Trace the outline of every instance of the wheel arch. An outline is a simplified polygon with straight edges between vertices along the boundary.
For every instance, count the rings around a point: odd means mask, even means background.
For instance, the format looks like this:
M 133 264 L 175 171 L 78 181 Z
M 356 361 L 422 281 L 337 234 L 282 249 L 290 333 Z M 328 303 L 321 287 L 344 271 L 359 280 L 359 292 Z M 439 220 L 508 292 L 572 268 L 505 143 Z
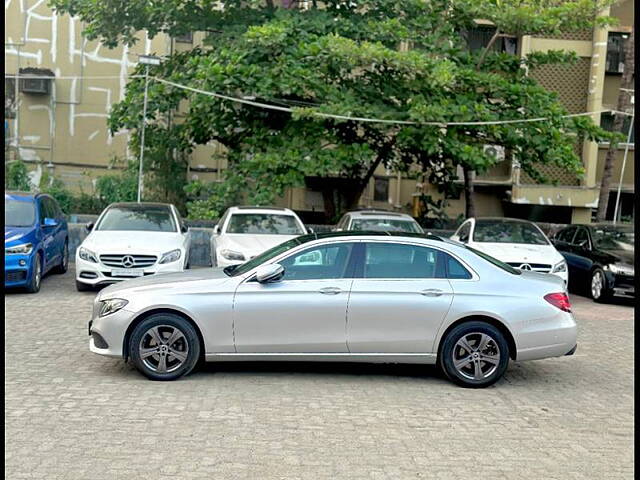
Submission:
M 188 315 L 181 311 L 169 308 L 158 308 L 146 311 L 137 316 L 128 326 L 123 339 L 122 353 L 125 363 L 129 357 L 129 340 L 134 329 L 145 319 L 153 315 L 162 313 L 175 315 L 181 317 L 193 326 L 197 334 L 200 346 L 200 355 L 201 359 L 204 358 L 205 352 L 204 338 L 200 329 L 196 322 L 190 317 Z
M 501 321 L 491 316 L 480 314 L 475 314 L 460 318 L 450 324 L 445 330 L 440 337 L 437 350 L 438 362 L 439 360 L 442 346 L 447 336 L 454 328 L 463 323 L 471 321 L 479 321 L 487 323 L 497 328 L 504 336 L 509 348 L 509 356 L 512 360 L 516 361 L 517 352 L 515 340 L 509 328 Z

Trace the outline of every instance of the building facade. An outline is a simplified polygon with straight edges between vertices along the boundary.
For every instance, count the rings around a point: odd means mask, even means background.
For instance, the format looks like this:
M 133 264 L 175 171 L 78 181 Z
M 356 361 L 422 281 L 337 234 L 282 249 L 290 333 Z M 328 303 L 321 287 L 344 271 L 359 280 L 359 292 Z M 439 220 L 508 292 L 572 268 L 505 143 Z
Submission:
M 83 26 L 80 21 L 67 15 L 56 15 L 44 0 L 6 0 L 5 5 L 5 162 L 20 158 L 28 164 L 33 183 L 37 184 L 45 171 L 59 178 L 71 189 L 91 192 L 96 178 L 122 166 L 124 159 L 138 156 L 129 150 L 129 132 L 123 130 L 111 136 L 105 123 L 112 104 L 123 98 L 127 80 L 141 55 L 168 55 L 202 43 L 205 34 L 198 33 L 180 38 L 159 35 L 151 40 L 142 32 L 135 46 L 108 49 L 96 41 L 88 41 L 82 36 Z M 537 184 L 505 160 L 475 179 L 475 195 L 478 215 L 502 215 L 554 222 L 589 222 L 597 205 L 600 181 L 608 145 L 587 142 L 578 146 L 586 173 L 582 178 L 552 168 L 544 173 L 555 180 L 554 186 Z M 558 38 L 523 37 L 502 48 L 520 56 L 532 51 L 555 49 L 574 50 L 580 58 L 576 65 L 545 67 L 535 72 L 536 80 L 555 92 L 570 113 L 615 109 L 620 85 L 623 37 L 631 31 L 634 15 L 633 0 L 623 0 L 608 12 L 620 22 L 616 27 L 564 35 Z M 380 167 L 361 198 L 361 206 L 414 211 L 416 197 L 423 193 L 440 200 L 437 189 Z M 621 217 L 633 216 L 634 147 L 632 143 L 622 172 L 624 145 L 620 145 L 616 157 L 608 218 L 612 218 L 616 190 L 621 179 Z M 198 146 L 190 155 L 187 176 L 188 180 L 217 181 L 226 165 L 223 149 L 216 145 Z M 308 214 L 323 211 L 322 194 L 307 188 L 293 188 L 277 203 Z M 448 216 L 455 217 L 464 211 L 464 197 L 446 198 Z M 611 124 L 611 115 L 594 114 L 593 119 L 606 127 Z M 499 156 L 504 154 L 498 149 L 492 150 Z M 481 34 L 472 41 L 482 42 Z

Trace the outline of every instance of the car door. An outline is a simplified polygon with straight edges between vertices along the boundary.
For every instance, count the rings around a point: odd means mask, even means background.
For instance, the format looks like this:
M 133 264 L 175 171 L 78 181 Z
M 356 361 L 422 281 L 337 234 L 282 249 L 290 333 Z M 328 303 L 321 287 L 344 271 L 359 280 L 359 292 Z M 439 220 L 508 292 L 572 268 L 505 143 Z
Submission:
M 349 300 L 347 320 L 347 342 L 350 353 L 431 353 L 437 332 L 452 303 L 453 291 L 444 269 L 444 258 L 438 250 L 421 245 L 369 241 L 363 243 L 363 250 L 352 286 Z
M 67 241 L 68 229 L 67 230 L 66 220 L 62 211 L 57 202 L 53 199 L 47 199 L 50 203 L 50 208 L 52 209 L 57 225 L 55 228 L 55 238 L 57 261 L 60 261 L 63 254 L 65 242 Z
M 593 261 L 591 257 L 591 244 L 588 232 L 585 227 L 579 226 L 577 229 L 576 233 L 570 246 L 570 255 L 574 273 L 574 278 L 581 279 L 586 279 L 590 278 L 590 273 L 593 265 Z
M 352 281 L 352 262 L 353 242 L 333 242 L 306 248 L 291 254 L 278 261 L 284 268 L 284 277 L 280 282 L 261 284 L 251 278 L 240 284 L 235 294 L 233 315 L 236 351 L 240 353 L 347 353 L 345 329 L 347 302 Z
M 55 263 L 57 255 L 57 246 L 55 241 L 56 227 L 45 225 L 45 218 L 55 219 L 55 213 L 52 209 L 51 201 L 46 197 L 38 197 L 39 213 L 39 221 L 42 234 L 42 240 L 44 255 L 44 263 L 43 267 L 44 271 L 49 270 Z

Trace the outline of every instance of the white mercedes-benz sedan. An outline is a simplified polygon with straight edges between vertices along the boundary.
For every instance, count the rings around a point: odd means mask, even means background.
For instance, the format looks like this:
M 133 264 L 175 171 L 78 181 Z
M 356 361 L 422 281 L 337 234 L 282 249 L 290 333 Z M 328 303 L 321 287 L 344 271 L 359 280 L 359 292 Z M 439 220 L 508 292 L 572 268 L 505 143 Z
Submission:
M 162 273 L 183 271 L 188 265 L 191 240 L 191 234 L 188 228 L 183 222 L 177 209 L 172 204 L 152 203 L 115 203 L 108 206 L 98 218 L 95 224 L 91 223 L 87 225 L 88 235 L 76 250 L 76 286 L 78 291 L 85 291 L 97 286 L 118 282 L 128 279 Z
M 500 260 L 515 268 L 543 273 L 548 273 L 558 276 L 568 283 L 568 271 L 566 261 L 538 226 L 531 221 L 509 218 L 488 218 L 471 218 L 463 222 L 451 238 L 483 252 Z
M 242 263 L 273 247 L 298 236 L 308 233 L 303 223 L 297 215 L 291 209 L 276 207 L 236 206 L 228 208 L 214 229 L 211 239 L 211 264 L 215 267 L 224 267 Z
M 281 244 L 241 265 L 135 279 L 108 287 L 97 295 L 89 325 L 91 352 L 131 360 L 147 378 L 170 381 L 189 373 L 200 359 L 211 361 L 250 360 L 343 361 L 438 364 L 452 381 L 467 387 L 485 387 L 497 381 L 506 371 L 509 360 L 532 360 L 573 354 L 577 346 L 577 328 L 563 281 L 556 276 L 518 270 L 474 249 L 439 237 L 375 232 L 308 234 Z

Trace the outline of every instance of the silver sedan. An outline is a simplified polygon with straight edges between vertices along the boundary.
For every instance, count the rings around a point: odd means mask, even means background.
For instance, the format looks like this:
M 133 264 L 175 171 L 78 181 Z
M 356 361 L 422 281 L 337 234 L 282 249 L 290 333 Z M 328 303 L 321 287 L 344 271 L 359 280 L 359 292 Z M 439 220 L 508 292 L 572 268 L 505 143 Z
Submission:
M 153 380 L 173 380 L 190 373 L 201 358 L 207 361 L 261 360 L 292 361 L 339 361 L 438 364 L 452 381 L 466 387 L 487 387 L 503 376 L 509 362 L 570 355 L 576 350 L 577 329 L 561 277 L 517 270 L 467 246 L 435 237 L 420 235 L 346 232 L 300 236 L 273 248 L 243 264 L 224 268 L 205 269 L 134 279 L 108 287 L 97 295 L 89 327 L 91 352 L 131 360 L 142 373 Z

